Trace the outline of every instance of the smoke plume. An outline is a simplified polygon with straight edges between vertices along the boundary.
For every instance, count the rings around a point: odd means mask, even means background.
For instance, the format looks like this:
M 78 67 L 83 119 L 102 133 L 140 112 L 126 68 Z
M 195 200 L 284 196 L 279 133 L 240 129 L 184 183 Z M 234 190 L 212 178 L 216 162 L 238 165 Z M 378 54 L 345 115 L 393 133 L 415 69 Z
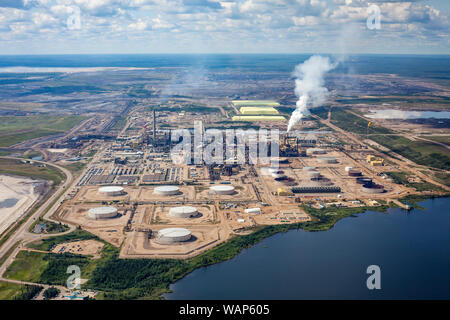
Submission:
M 294 72 L 294 76 L 296 77 L 295 84 L 295 95 L 300 98 L 296 103 L 296 108 L 292 114 L 289 121 L 287 132 L 305 116 L 310 115 L 309 108 L 313 108 L 322 104 L 326 101 L 328 94 L 328 90 L 323 86 L 325 73 L 335 68 L 337 64 L 332 64 L 329 59 L 330 58 L 316 55 L 311 57 L 302 64 L 297 65 Z

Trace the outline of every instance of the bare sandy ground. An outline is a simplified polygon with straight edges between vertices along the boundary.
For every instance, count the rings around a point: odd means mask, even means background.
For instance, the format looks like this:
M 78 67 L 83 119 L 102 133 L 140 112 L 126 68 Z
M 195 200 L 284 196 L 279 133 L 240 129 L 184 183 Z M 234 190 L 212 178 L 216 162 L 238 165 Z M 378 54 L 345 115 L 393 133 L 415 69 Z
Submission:
M 33 184 L 37 181 L 28 178 L 14 177 L 4 175 L 0 175 L 0 206 L 8 199 L 18 199 L 17 203 L 11 207 L 0 207 L 0 234 L 4 232 L 9 226 L 19 219 L 32 204 L 38 199 L 39 195 L 34 192 L 34 188 Z

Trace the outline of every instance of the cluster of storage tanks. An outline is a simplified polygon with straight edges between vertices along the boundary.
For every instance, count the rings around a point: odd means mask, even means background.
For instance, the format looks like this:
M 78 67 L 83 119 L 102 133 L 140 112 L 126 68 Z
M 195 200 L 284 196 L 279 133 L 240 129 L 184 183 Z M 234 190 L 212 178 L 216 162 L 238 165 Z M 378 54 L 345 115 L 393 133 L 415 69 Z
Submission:
M 360 170 L 355 169 L 351 167 L 345 167 L 345 171 L 349 174 L 348 175 L 352 177 L 356 177 L 356 183 L 358 184 L 362 184 L 362 190 L 367 193 L 383 193 L 385 188 L 381 185 L 375 183 L 369 178 L 362 177 L 362 174 Z
M 314 187 L 329 186 L 333 184 L 331 180 L 321 175 L 319 171 L 316 170 L 316 167 L 303 167 L 303 171 L 308 178 L 309 178 L 309 182 L 307 184 L 308 187 Z

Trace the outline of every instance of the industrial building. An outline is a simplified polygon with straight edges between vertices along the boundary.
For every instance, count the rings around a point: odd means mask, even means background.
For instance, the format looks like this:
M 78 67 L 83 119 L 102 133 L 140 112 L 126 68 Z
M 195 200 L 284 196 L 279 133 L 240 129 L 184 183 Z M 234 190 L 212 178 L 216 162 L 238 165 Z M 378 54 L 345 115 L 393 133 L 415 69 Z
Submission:
M 169 215 L 173 217 L 180 218 L 191 218 L 195 217 L 199 215 L 197 208 L 190 206 L 181 206 L 179 207 L 174 207 L 169 210 Z
M 87 216 L 91 219 L 97 220 L 104 219 L 108 219 L 117 217 L 118 213 L 118 211 L 116 207 L 110 206 L 106 206 L 104 207 L 100 207 L 92 208 L 88 210 L 88 214 Z
M 172 244 L 176 243 L 183 242 L 190 240 L 192 236 L 192 234 L 190 230 L 183 228 L 164 228 L 166 229 L 161 229 L 157 234 L 155 240 L 157 243 L 164 244 Z
M 292 187 L 291 189 L 293 193 L 337 193 L 341 192 L 341 188 L 336 186 L 316 186 L 318 187 L 312 186 L 304 186 L 302 187 Z
M 124 194 L 124 188 L 119 186 L 106 186 L 98 188 L 98 191 L 100 194 L 108 196 L 119 196 Z
M 368 155 L 366 159 L 368 163 L 372 166 L 383 166 L 384 164 L 384 159 L 379 157 L 375 157 L 374 155 Z

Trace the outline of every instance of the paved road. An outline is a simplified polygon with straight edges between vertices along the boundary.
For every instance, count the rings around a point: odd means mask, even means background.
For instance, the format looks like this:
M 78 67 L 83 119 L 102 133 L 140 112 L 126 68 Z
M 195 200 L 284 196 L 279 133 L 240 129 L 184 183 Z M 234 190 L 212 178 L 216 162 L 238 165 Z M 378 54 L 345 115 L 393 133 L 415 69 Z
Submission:
M 34 162 L 52 166 L 60 170 L 65 174 L 66 178 L 63 184 L 60 184 L 55 192 L 31 215 L 9 238 L 2 246 L 0 249 L 0 259 L 19 242 L 21 243 L 13 252 L 3 264 L 0 268 L 0 279 L 6 269 L 13 260 L 20 249 L 27 243 L 43 238 L 58 235 L 58 234 L 41 235 L 29 233 L 28 230 L 35 220 L 43 214 L 48 209 L 50 215 L 54 213 L 60 205 L 61 201 L 56 201 L 52 207 L 51 204 L 57 199 L 63 195 L 65 190 L 68 191 L 68 187 L 73 182 L 73 177 L 70 171 L 58 165 L 41 161 L 34 161 Z M 6 159 L 25 160 L 21 158 L 5 157 L 0 157 Z M 60 234 L 66 233 L 73 231 L 74 226 L 70 226 L 70 230 Z

